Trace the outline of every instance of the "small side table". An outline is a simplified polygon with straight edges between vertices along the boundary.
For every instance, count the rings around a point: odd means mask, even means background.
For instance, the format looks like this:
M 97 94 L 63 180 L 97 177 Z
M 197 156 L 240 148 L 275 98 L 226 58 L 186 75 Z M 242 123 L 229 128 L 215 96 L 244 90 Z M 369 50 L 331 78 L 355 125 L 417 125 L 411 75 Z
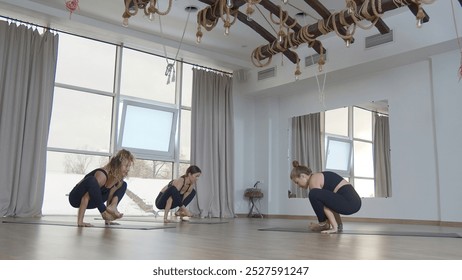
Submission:
M 262 197 L 263 199 L 263 193 L 261 189 L 255 188 L 249 188 L 245 190 L 244 196 L 248 198 L 251 204 L 251 206 L 250 210 L 248 214 L 248 217 L 258 217 L 263 218 L 263 216 L 258 208 L 256 204 Z

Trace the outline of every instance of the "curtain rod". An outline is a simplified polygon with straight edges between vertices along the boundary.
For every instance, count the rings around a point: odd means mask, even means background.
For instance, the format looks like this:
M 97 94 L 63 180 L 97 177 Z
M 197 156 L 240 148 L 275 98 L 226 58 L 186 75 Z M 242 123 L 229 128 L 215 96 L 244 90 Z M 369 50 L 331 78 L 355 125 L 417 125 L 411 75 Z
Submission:
M 190 65 L 194 67 L 201 68 L 207 70 L 209 70 L 232 76 L 233 74 L 234 73 L 227 72 L 225 71 L 212 68 L 203 66 L 196 64 L 189 63 L 187 62 L 183 62 Z
M 388 116 L 389 116 L 388 113 L 386 113 L 380 112 L 376 110 L 373 110 L 366 108 L 356 105 L 352 105 L 355 107 L 368 111 L 383 115 Z
M 160 57 L 165 58 L 165 56 L 160 55 L 151 53 L 146 51 L 144 51 L 131 47 L 124 46 L 122 42 L 122 44 L 118 44 L 97 39 L 80 35 L 73 33 L 64 31 L 46 26 L 44 26 L 34 23 L 28 22 L 21 20 L 2 15 L 0 13 L 0 18 L 4 18 L 4 19 L 16 22 L 27 25 L 29 25 L 42 28 L 47 30 L 52 31 L 58 32 L 83 38 L 86 39 L 94 40 L 100 42 L 129 49 Z M 233 75 L 232 73 L 225 71 L 208 67 L 196 64 L 181 60 L 182 62 L 192 66 L 196 66 L 202 68 L 218 72 L 229 75 Z M 170 57 L 166 57 L 169 59 L 174 60 L 174 59 Z
M 1 15 L 0 16 L 0 17 L 5 19 L 8 20 L 20 23 L 37 27 L 43 28 L 47 30 L 58 32 L 74 36 L 80 37 L 86 39 L 92 40 L 104 43 L 116 46 L 120 46 L 121 45 L 105 41 L 102 40 L 89 37 L 65 31 L 64 31 L 46 26 L 41 25 L 34 23 L 24 21 Z
M 28 22 L 21 20 L 12 18 L 7 16 L 1 15 L 0 16 L 0 17 L 5 19 L 8 20 L 24 24 L 29 25 L 31 25 L 37 27 L 43 28 L 47 30 L 58 31 L 49 27 L 44 26 L 29 22 Z

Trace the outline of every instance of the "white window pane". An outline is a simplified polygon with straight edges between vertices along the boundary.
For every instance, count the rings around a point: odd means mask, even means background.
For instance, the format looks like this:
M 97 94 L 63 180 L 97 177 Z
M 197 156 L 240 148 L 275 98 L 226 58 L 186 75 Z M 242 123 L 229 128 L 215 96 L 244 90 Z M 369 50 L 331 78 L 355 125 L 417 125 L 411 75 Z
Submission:
M 138 102 L 124 101 L 121 120 L 118 146 L 128 149 L 137 156 L 145 159 L 170 160 L 174 159 L 174 138 L 176 134 L 177 110 L 175 109 L 157 106 Z
M 160 191 L 173 177 L 172 173 L 173 169 L 173 163 L 171 162 L 144 160 L 137 159 L 131 169 L 128 178 L 125 179 L 129 192 L 118 205 L 118 210 L 126 215 L 139 216 L 147 215 L 152 216 L 154 211 L 158 210 L 155 206 L 155 200 Z
M 48 147 L 59 148 L 74 149 L 90 151 L 109 152 L 110 142 L 112 111 L 112 97 L 65 89 L 56 87 L 53 102 L 53 106 L 48 143 Z
M 179 174 L 177 175 L 181 176 L 185 174 L 186 174 L 187 169 L 191 166 L 190 165 L 189 163 L 180 163 L 179 166 Z
M 59 36 L 59 46 L 57 68 L 55 82 L 99 90 L 103 91 L 113 92 L 115 66 L 116 46 L 76 36 L 60 33 Z
M 360 197 L 373 197 L 375 196 L 374 185 L 374 180 L 372 179 L 355 179 L 354 182 L 354 187 Z
M 126 115 L 124 125 L 124 134 L 122 140 L 122 145 L 125 147 L 129 147 L 142 149 L 162 151 L 167 152 L 169 148 L 173 117 L 174 113 L 133 106 L 127 106 Z
M 372 141 L 372 112 L 370 111 L 355 107 L 353 109 L 354 116 L 353 114 L 353 118 L 354 122 L 353 127 L 353 137 L 355 138 L 367 140 Z
M 72 189 L 83 177 L 87 173 L 94 169 L 102 166 L 108 162 L 109 157 L 93 156 L 80 154 L 53 152 L 47 152 L 47 159 L 46 176 L 45 185 L 44 200 L 42 208 L 42 213 L 45 215 L 51 215 L 55 214 L 64 215 L 77 215 L 77 209 L 70 206 L 67 196 Z M 87 210 L 87 215 L 98 214 L 99 212 L 91 210 Z
M 192 97 L 192 86 L 193 72 L 192 70 L 193 66 L 188 64 L 183 64 L 183 70 L 182 91 L 182 99 L 181 104 L 182 106 L 191 107 Z
M 187 110 L 182 110 L 181 116 L 180 129 L 180 136 L 181 134 L 180 141 L 180 160 L 185 160 L 189 161 L 190 160 L 191 132 L 191 111 Z
M 167 65 L 167 62 L 165 58 L 125 48 L 124 47 L 122 58 L 121 90 L 121 94 L 149 100 L 153 100 L 166 103 L 175 104 L 175 82 L 166 83 L 168 78 L 165 74 Z
M 354 170 L 355 176 L 362 177 L 368 177 L 373 178 L 374 176 L 373 153 L 372 143 L 358 141 L 354 141 Z
M 347 175 L 349 174 L 351 158 L 351 141 L 347 139 L 343 139 L 328 137 L 327 140 L 326 165 L 326 170 L 332 170 L 340 172 L 343 175 Z
M 325 131 L 327 134 L 331 134 L 344 136 L 348 136 L 348 108 L 340 108 L 338 109 L 330 110 L 325 112 Z

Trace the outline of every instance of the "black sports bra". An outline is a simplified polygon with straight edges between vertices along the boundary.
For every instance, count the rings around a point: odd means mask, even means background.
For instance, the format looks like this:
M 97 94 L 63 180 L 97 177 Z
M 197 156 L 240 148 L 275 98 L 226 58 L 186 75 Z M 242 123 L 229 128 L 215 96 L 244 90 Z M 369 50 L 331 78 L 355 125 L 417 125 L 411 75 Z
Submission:
M 183 184 L 179 191 L 180 195 L 182 191 L 185 186 L 185 183 L 186 179 L 184 178 Z M 174 180 L 171 180 L 168 185 L 169 187 L 174 186 L 173 184 Z M 187 189 L 186 190 L 187 192 Z
M 321 173 L 324 175 L 324 182 L 323 189 L 329 190 L 333 192 L 335 188 L 343 179 L 343 177 L 342 177 L 336 173 L 331 171 L 325 171 Z
M 86 175 L 85 174 L 85 178 L 91 176 L 95 176 L 95 175 L 97 171 L 101 171 L 106 177 L 106 181 L 107 181 L 109 177 L 107 172 L 103 169 L 102 168 L 98 168 L 96 169 L 95 169 Z M 110 189 L 118 184 L 120 182 L 116 182 L 115 184 L 110 187 L 107 187 L 106 184 L 101 187 L 104 187 L 108 189 Z

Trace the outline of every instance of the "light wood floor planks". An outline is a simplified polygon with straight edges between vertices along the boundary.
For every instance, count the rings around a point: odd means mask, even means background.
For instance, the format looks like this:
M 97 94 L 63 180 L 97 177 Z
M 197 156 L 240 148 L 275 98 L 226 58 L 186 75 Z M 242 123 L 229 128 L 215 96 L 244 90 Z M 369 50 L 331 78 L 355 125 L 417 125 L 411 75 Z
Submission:
M 153 260 L 157 259 L 226 260 L 257 260 L 261 259 L 284 260 L 300 259 L 307 260 L 462 260 L 462 238 L 452 238 L 409 236 L 357 235 L 344 234 L 324 235 L 315 233 L 262 231 L 258 229 L 274 227 L 300 228 L 309 225 L 307 220 L 244 218 L 228 219 L 225 223 L 197 224 L 185 222 L 171 224 L 172 228 L 149 230 L 136 230 L 124 229 L 114 230 L 102 228 L 81 228 L 65 226 L 7 223 L 0 223 L 0 260 L 84 260 L 88 259 L 103 260 Z M 396 231 L 453 233 L 462 234 L 462 227 L 442 227 L 438 226 L 345 222 L 345 230 L 364 231 Z M 146 218 L 146 222 L 141 221 L 136 217 L 137 222 L 121 219 L 120 223 L 127 226 L 154 226 L 153 217 Z M 75 222 L 76 216 L 46 216 L 42 220 L 66 223 Z M 104 224 L 101 220 L 88 217 L 86 221 L 98 225 Z M 2 217 L 2 221 L 10 221 L 15 219 Z

